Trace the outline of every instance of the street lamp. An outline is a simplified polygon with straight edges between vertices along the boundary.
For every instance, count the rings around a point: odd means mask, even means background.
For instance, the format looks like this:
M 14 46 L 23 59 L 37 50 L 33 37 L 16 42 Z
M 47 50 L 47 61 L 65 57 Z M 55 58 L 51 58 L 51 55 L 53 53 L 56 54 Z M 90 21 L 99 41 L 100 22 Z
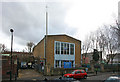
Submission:
M 12 80 L 12 52 L 13 40 L 13 29 L 10 29 L 11 35 L 11 65 L 10 76 L 10 80 Z

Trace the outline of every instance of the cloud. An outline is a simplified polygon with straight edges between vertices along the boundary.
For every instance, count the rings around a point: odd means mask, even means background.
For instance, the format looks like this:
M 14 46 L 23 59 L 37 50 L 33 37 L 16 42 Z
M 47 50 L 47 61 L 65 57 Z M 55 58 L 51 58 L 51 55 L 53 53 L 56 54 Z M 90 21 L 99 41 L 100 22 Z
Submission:
M 21 45 L 25 45 L 27 43 L 25 42 L 31 41 L 35 43 L 39 42 L 44 36 L 45 34 L 45 5 L 46 3 L 41 2 L 35 3 L 37 2 L 3 2 L 2 5 L 2 32 L 9 36 L 10 34 L 9 29 L 12 28 L 14 29 L 14 35 L 17 43 Z M 48 7 L 47 12 L 48 10 L 48 24 L 49 34 L 59 34 L 63 33 L 66 34 L 73 35 L 75 34 L 75 30 L 77 30 L 77 29 L 73 27 L 69 27 L 64 21 L 66 14 L 67 10 L 69 9 L 71 4 L 67 3 L 63 3 L 49 2 L 51 3 L 47 3 Z

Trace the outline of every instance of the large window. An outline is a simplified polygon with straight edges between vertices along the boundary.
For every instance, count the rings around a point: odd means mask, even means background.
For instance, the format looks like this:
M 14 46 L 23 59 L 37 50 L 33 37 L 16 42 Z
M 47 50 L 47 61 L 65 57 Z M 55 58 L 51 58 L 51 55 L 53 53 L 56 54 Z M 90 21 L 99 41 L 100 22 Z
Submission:
M 55 54 L 68 55 L 74 55 L 74 47 L 75 47 L 73 43 L 64 42 L 60 42 L 56 41 L 55 44 Z

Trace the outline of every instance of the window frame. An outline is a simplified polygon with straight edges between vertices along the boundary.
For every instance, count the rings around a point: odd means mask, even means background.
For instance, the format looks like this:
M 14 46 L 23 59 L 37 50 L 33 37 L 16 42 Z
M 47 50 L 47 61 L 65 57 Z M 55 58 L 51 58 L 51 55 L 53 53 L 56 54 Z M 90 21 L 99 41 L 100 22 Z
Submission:
M 56 41 L 55 40 L 55 44 L 54 49 L 55 47 L 54 53 L 57 55 L 75 55 L 75 43 L 64 42 Z M 59 53 L 56 53 L 56 49 L 59 48 Z M 72 50 L 74 51 L 71 51 L 71 45 L 73 45 Z M 58 44 L 56 43 L 59 43 L 59 47 L 57 47 Z M 66 46 L 65 47 L 65 45 L 66 45 Z M 64 49 L 65 48 L 67 49 Z M 73 52 L 73 53 L 72 54 L 72 52 Z

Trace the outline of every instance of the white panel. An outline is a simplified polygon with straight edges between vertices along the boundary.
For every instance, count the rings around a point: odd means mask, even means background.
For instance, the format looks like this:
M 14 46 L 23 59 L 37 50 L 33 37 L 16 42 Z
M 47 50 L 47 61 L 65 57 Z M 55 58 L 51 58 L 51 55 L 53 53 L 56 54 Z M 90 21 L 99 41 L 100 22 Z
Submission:
M 75 60 L 75 55 L 55 55 L 55 60 Z

